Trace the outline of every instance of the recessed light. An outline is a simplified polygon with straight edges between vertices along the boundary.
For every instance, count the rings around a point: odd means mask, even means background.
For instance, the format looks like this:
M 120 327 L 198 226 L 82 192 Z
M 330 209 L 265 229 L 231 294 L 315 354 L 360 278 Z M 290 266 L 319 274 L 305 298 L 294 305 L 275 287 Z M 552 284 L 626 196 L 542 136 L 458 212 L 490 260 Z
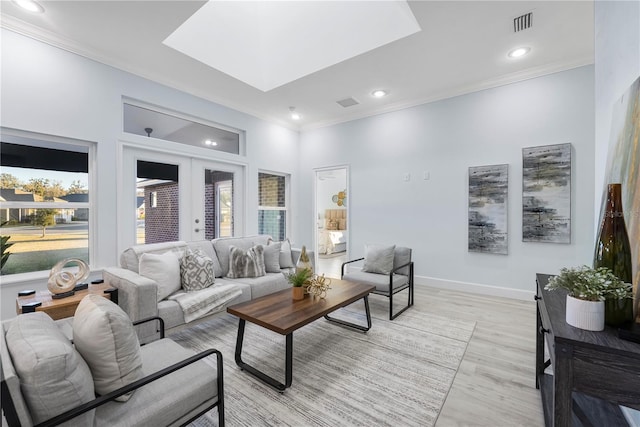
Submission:
M 518 58 L 523 56 L 529 53 L 530 49 L 529 47 L 521 47 L 511 50 L 508 54 L 508 56 L 512 58 Z
M 301 115 L 295 111 L 295 107 L 289 107 L 290 115 L 291 119 L 295 120 L 299 120 L 301 117 Z
M 387 91 L 383 90 L 376 90 L 372 92 L 372 96 L 378 98 L 380 98 L 385 96 L 389 93 Z
M 44 12 L 44 8 L 38 3 L 32 0 L 12 0 L 14 4 L 15 4 L 21 8 L 30 12 L 35 13 L 42 13 Z
M 205 144 L 208 146 L 216 146 L 219 144 L 215 141 L 213 141 L 208 139 L 208 140 L 205 141 Z

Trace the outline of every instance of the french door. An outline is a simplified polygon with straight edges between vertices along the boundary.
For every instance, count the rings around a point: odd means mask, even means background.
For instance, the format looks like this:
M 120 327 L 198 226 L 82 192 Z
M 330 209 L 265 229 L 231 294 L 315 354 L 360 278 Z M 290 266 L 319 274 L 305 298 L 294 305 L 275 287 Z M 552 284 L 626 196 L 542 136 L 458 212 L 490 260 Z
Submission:
M 245 166 L 237 164 L 154 151 L 128 146 L 123 149 L 123 169 L 120 175 L 122 194 L 126 196 L 119 198 L 119 251 L 136 244 L 155 243 L 178 240 L 200 240 L 244 234 Z

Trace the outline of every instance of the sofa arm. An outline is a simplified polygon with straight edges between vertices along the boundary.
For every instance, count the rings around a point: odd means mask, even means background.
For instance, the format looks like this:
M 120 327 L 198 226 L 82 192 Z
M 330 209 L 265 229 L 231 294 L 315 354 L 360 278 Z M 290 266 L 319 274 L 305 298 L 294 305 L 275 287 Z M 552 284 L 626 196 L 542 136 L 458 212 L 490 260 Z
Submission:
M 106 284 L 118 289 L 118 304 L 128 315 L 132 321 L 136 321 L 158 315 L 157 294 L 158 285 L 151 279 L 144 277 L 132 271 L 117 267 L 108 267 L 103 272 L 103 278 Z M 136 327 L 140 341 L 143 342 L 149 342 L 151 337 L 155 337 L 157 333 L 157 329 L 155 325 L 148 324 Z
M 299 259 L 302 249 L 300 248 L 291 248 L 292 260 L 293 264 L 296 265 Z M 316 267 L 315 264 L 315 255 L 314 251 L 310 250 L 307 250 L 307 254 L 312 265 L 314 272 Z

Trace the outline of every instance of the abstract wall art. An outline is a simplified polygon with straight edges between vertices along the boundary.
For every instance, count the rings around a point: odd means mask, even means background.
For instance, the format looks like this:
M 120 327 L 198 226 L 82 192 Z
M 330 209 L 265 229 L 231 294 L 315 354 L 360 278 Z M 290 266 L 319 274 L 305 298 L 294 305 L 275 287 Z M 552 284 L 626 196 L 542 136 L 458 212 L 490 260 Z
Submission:
M 524 242 L 571 243 L 571 143 L 563 144 L 523 148 L 523 221 L 522 238 Z
M 497 254 L 508 254 L 507 212 L 508 178 L 508 165 L 502 165 L 469 167 L 468 237 L 468 251 L 473 252 L 479 252 Z

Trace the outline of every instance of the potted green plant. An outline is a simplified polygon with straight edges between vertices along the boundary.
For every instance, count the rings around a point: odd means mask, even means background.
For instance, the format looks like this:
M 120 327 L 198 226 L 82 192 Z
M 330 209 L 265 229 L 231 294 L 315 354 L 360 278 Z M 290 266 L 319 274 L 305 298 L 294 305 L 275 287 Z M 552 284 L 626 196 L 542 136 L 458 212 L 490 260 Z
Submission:
M 313 274 L 311 270 L 305 268 L 303 269 L 298 269 L 294 272 L 286 275 L 288 281 L 292 286 L 293 300 L 300 300 L 304 298 L 305 288 L 311 278 Z
M 625 284 L 606 267 L 601 267 L 596 269 L 586 266 L 574 268 L 562 268 L 560 274 L 550 279 L 545 289 L 550 290 L 564 289 L 568 291 L 566 306 L 566 320 L 568 324 L 585 330 L 600 331 L 604 329 L 605 319 L 605 300 L 607 296 L 622 294 Z

